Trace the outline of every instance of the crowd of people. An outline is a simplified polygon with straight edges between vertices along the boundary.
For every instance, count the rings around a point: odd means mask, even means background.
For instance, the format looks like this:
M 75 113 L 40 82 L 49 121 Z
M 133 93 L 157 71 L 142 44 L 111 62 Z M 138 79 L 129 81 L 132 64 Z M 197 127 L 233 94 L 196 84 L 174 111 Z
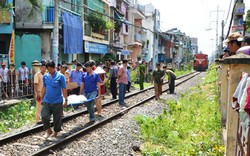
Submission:
M 2 62 L 1 64 L 0 73 L 0 77 L 2 98 L 5 99 L 9 98 L 9 96 L 14 97 L 16 96 L 16 92 L 21 90 L 22 94 L 28 94 L 28 87 L 26 87 L 29 81 L 28 76 L 30 72 L 28 68 L 26 66 L 26 62 L 22 61 L 24 62 L 21 62 L 21 66 L 16 70 L 15 68 L 15 64 L 10 64 L 9 66 L 9 70 L 6 66 L 6 62 Z
M 224 44 L 226 44 L 226 46 L 223 50 L 224 54 L 220 56 L 220 59 L 223 59 L 236 54 L 243 53 L 247 55 L 250 55 L 250 37 L 249 35 L 243 36 L 240 33 L 236 32 L 237 33 L 233 33 L 229 34 L 229 35 L 226 40 L 223 41 Z
M 36 104 L 36 124 L 43 124 L 44 128 L 46 131 L 46 138 L 50 136 L 57 137 L 57 133 L 61 131 L 63 111 L 63 107 L 68 107 L 68 96 L 73 95 L 83 95 L 88 99 L 92 99 L 85 103 L 85 105 L 89 113 L 89 124 L 93 124 L 96 120 L 96 116 L 101 116 L 102 110 L 102 101 L 109 87 L 111 95 L 111 100 L 116 100 L 118 97 L 119 105 L 122 109 L 128 107 L 125 101 L 125 93 L 131 91 L 131 70 L 138 70 L 138 82 L 141 90 L 143 90 L 145 81 L 150 82 L 150 81 L 154 82 L 156 100 L 160 99 L 160 95 L 162 94 L 162 87 L 165 76 L 167 73 L 169 81 L 170 94 L 174 93 L 174 85 L 175 75 L 172 69 L 159 63 L 156 64 L 156 69 L 154 70 L 151 62 L 147 63 L 143 60 L 137 63 L 133 63 L 129 60 L 124 59 L 123 61 L 117 62 L 110 60 L 103 63 L 101 62 L 97 64 L 92 60 L 85 63 L 78 62 L 77 60 L 72 61 L 73 65 L 72 69 L 68 68 L 65 62 L 56 65 L 53 61 L 49 60 L 48 61 L 42 60 L 40 63 L 40 70 L 34 74 L 34 93 Z M 20 87 L 29 82 L 28 74 L 31 73 L 24 62 L 21 63 L 21 67 L 15 72 L 15 64 L 10 64 L 10 69 L 6 69 L 6 65 L 3 61 L 0 71 L 0 79 L 3 85 L 2 91 L 7 91 L 3 96 L 8 97 L 8 94 L 13 94 L 7 87 L 17 83 Z M 54 131 L 50 127 L 50 118 L 53 114 L 54 126 Z M 22 90 L 27 92 L 26 88 L 22 86 Z M 149 73 L 151 73 L 152 77 L 148 77 Z M 95 114 L 95 107 L 96 106 L 97 111 Z

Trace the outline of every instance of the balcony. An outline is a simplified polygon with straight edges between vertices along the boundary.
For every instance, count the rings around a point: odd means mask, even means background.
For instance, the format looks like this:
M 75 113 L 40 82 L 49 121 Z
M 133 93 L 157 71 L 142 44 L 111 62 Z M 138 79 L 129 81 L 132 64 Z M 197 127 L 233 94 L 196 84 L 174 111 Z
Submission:
M 144 15 L 144 7 L 143 6 L 138 4 L 137 6 L 137 10 L 142 14 Z
M 134 19 L 145 19 L 145 16 L 143 12 L 144 12 L 144 7 L 138 4 L 136 8 L 135 10 L 134 8 Z
M 53 24 L 54 22 L 54 6 L 43 6 L 42 19 L 43 24 Z
M 142 35 L 140 33 L 136 32 L 135 35 L 135 43 L 136 41 L 142 43 Z

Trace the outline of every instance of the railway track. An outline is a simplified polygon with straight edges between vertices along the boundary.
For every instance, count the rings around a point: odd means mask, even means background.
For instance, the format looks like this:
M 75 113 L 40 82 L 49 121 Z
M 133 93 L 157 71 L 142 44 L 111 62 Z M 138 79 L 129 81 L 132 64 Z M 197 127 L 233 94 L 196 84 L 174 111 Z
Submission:
M 103 114 L 105 114 L 106 118 L 99 119 L 95 124 L 87 127 L 81 123 L 85 123 L 84 120 L 87 121 L 87 116 L 83 117 L 82 114 L 87 114 L 87 111 L 85 110 L 63 118 L 64 125 L 63 130 L 64 128 L 67 132 L 60 136 L 58 140 L 54 141 L 43 140 L 41 137 L 44 132 L 40 132 L 43 130 L 41 125 L 13 135 L 0 139 L 0 153 L 4 153 L 7 155 L 20 155 L 16 153 L 23 153 L 19 151 L 21 151 L 28 148 L 29 146 L 30 152 L 25 151 L 25 155 L 42 155 L 47 154 L 53 152 L 50 150 L 60 147 L 61 145 L 71 141 L 87 133 L 116 118 L 122 115 L 131 109 L 144 103 L 154 98 L 154 91 L 152 86 L 143 90 L 126 96 L 126 101 L 129 106 L 127 109 L 121 110 L 118 105 L 111 105 L 118 102 L 118 100 L 114 100 L 103 104 Z M 176 86 L 177 86 L 187 81 L 200 73 L 194 72 L 180 77 L 177 80 Z M 164 91 L 168 91 L 168 86 L 164 85 Z M 145 93 L 143 97 L 140 93 Z M 75 124 L 77 126 L 71 126 Z

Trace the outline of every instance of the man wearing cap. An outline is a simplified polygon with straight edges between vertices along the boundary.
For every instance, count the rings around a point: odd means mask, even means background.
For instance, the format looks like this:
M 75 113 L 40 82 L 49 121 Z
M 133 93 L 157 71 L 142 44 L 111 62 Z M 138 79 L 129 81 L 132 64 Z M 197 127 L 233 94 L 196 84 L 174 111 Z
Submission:
M 81 70 L 82 69 L 82 65 L 81 63 L 77 63 L 76 65 L 76 69 L 72 70 L 69 77 L 70 78 L 70 82 L 77 82 L 78 87 L 74 89 L 70 92 L 70 94 L 74 94 L 79 95 L 80 89 L 82 83 L 82 79 L 83 73 Z
M 241 46 L 243 46 L 241 48 L 237 50 L 236 54 L 241 53 L 243 53 L 247 55 L 250 55 L 250 36 L 245 36 L 242 38 L 238 38 L 238 41 L 241 42 Z
M 154 81 L 155 95 L 155 99 L 158 100 L 160 99 L 160 95 L 162 94 L 162 87 L 165 74 L 164 70 L 161 69 L 161 65 L 160 63 L 156 63 L 156 68 L 153 72 L 152 77 L 153 83 Z
M 240 42 L 241 42 L 241 46 L 243 47 L 244 46 L 249 46 L 250 44 L 250 35 L 246 35 L 246 36 L 238 38 L 237 40 Z
M 228 48 L 229 47 L 225 47 L 223 50 L 224 54 L 222 58 L 223 59 L 224 59 L 230 56 L 231 54 Z
M 41 100 L 43 85 L 43 75 L 44 75 L 46 71 L 46 67 L 45 63 L 42 63 L 40 67 L 40 71 L 35 74 L 34 77 L 34 87 L 36 103 L 36 122 L 37 124 L 41 124 L 42 123 L 41 120 L 41 113 L 42 103 L 41 105 L 42 98 Z
M 226 40 L 223 41 L 223 43 L 227 44 L 229 51 L 233 54 L 231 55 L 235 55 L 237 50 L 241 47 L 241 44 L 237 39 L 243 36 L 241 34 L 236 32 L 237 33 L 232 33 L 228 36 Z
M 6 63 L 4 62 L 3 61 L 1 65 L 2 67 L 0 69 L 0 78 L 3 85 L 2 92 L 3 90 L 3 97 L 8 98 L 7 91 L 8 93 L 7 89 L 8 91 L 8 68 L 6 68 Z

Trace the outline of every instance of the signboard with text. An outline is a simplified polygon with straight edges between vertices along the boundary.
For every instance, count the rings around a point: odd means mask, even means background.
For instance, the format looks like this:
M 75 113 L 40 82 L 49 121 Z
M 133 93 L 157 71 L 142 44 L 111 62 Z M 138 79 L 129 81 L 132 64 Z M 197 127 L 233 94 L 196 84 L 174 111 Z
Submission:
M 233 14 L 238 15 L 244 15 L 245 13 L 245 3 L 237 3 L 235 9 L 235 13 Z
M 10 43 L 9 52 L 9 63 L 14 64 L 15 64 L 15 33 L 13 29 Z
M 236 26 L 232 26 L 232 34 L 234 32 L 238 32 L 242 34 L 243 34 L 244 28 L 244 26 L 242 25 L 238 25 Z
M 87 53 L 102 54 L 106 54 L 108 51 L 108 46 L 103 44 L 99 44 L 97 43 L 85 41 L 85 52 Z

